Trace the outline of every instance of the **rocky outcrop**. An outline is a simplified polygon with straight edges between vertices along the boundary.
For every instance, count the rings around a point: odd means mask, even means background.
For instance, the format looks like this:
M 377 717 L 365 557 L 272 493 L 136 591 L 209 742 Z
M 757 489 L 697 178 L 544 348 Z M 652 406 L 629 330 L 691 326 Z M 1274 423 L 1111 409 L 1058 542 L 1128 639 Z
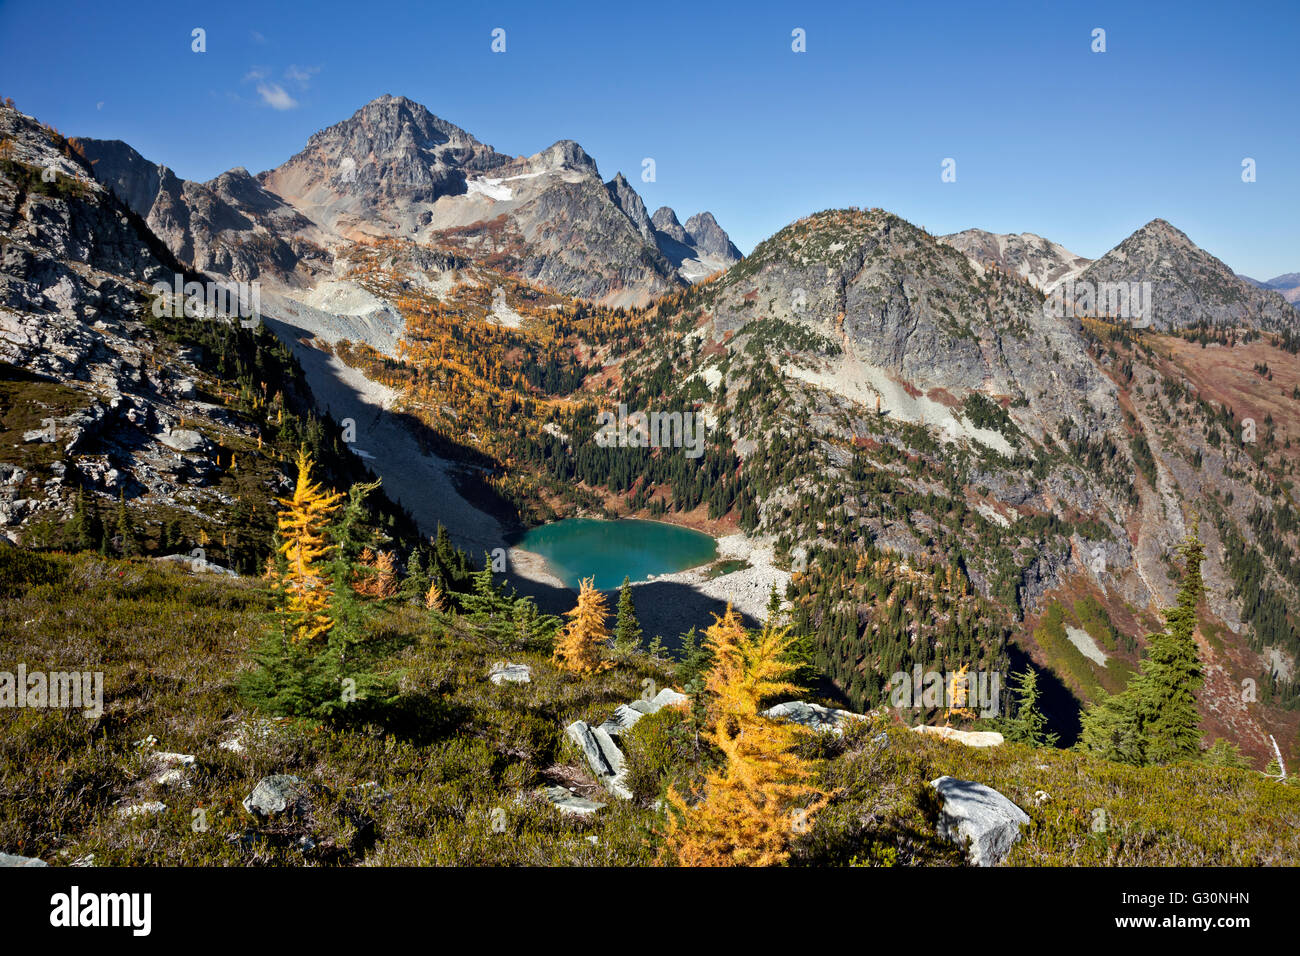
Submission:
M 37 858 L 28 857 L 4 853 L 0 853 L 0 868 L 39 867 L 47 867 L 49 864 Z
M 689 701 L 688 696 L 670 688 L 663 688 L 650 698 L 639 699 L 616 708 L 613 718 L 594 728 L 583 721 L 577 721 L 566 728 L 567 735 L 581 750 L 592 773 L 611 793 L 624 799 L 630 799 L 632 795 L 625 783 L 625 764 L 624 755 L 613 739 L 631 727 L 644 716 L 655 713 L 666 706 L 678 706 Z
M 911 728 L 915 732 L 935 736 L 948 741 L 962 744 L 966 746 L 979 748 L 999 746 L 1006 742 L 1001 733 L 989 731 L 965 731 L 949 727 L 922 725 Z
M 1031 822 L 1029 816 L 999 792 L 979 783 L 943 776 L 931 782 L 942 802 L 937 828 L 941 837 L 962 846 L 967 846 L 968 860 L 973 866 L 995 866 L 1003 861 L 1018 838 L 1021 825 Z
M 542 787 L 538 792 L 541 796 L 563 814 L 578 816 L 590 816 L 607 805 L 581 797 L 561 786 Z
M 1045 550 L 1028 564 L 1021 573 L 1018 592 L 1020 606 L 1026 608 L 1037 608 L 1049 590 L 1059 586 L 1070 566 L 1071 552 L 1067 544 L 1062 545 Z
M 159 557 L 154 560 L 183 566 L 193 573 L 197 574 L 208 573 L 222 575 L 230 577 L 239 577 L 238 573 L 213 562 L 207 561 L 204 557 L 187 554 L 172 554 Z
M 644 716 L 655 713 L 666 706 L 678 706 L 689 701 L 689 697 L 670 688 L 663 688 L 650 698 L 642 698 L 616 708 L 613 717 L 601 724 L 599 728 L 612 737 L 616 737 L 632 727 Z
M 0 258 L 0 362 L 21 370 L 47 410 L 25 430 L 25 442 L 51 448 L 18 448 L 0 464 L 0 528 L 20 541 L 29 527 L 46 519 L 61 527 L 81 501 L 101 514 L 124 498 L 140 531 L 167 519 L 190 523 L 194 539 L 239 526 L 253 503 L 222 491 L 220 480 L 233 462 L 229 449 L 261 438 L 255 416 L 234 408 L 238 401 L 215 373 L 219 335 L 199 334 L 202 345 L 178 341 L 190 332 L 161 326 L 147 311 L 154 283 L 207 282 L 210 276 L 188 270 L 136 212 L 91 174 L 91 167 L 71 145 L 15 109 L 0 108 L 0 133 L 11 161 L 0 167 L 0 217 L 7 223 Z M 305 382 L 291 370 L 281 385 L 287 410 L 302 409 L 312 401 Z M 287 490 L 287 478 L 276 467 L 257 483 L 269 498 Z M 280 365 L 268 341 L 259 335 L 254 345 L 258 364 Z M 230 193 L 251 209 L 264 199 L 242 193 L 237 177 L 225 177 Z M 199 542 L 161 541 L 144 531 L 146 541 L 189 553 Z M 233 322 L 214 310 L 180 324 Z M 138 172 L 142 165 L 118 149 L 124 170 Z
M 576 721 L 565 729 L 570 740 L 580 748 L 593 775 L 610 793 L 623 799 L 630 799 L 633 795 L 624 782 L 625 774 L 625 760 L 623 754 L 606 731 L 599 727 L 593 728 L 583 721 Z

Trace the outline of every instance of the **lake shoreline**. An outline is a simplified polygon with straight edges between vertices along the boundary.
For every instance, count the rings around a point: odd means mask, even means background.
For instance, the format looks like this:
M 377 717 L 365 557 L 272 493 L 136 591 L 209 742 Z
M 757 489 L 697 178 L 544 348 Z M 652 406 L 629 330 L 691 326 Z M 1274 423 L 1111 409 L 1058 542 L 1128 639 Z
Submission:
M 593 575 L 599 590 L 616 590 L 625 575 L 635 582 L 647 581 L 653 575 L 709 566 L 719 560 L 718 540 L 712 535 L 668 522 L 636 518 L 611 520 L 601 517 L 581 516 L 540 525 L 512 541 L 511 550 L 533 574 L 553 584 L 559 582 L 574 592 L 580 579 Z
M 638 617 L 647 640 L 658 633 L 672 646 L 678 636 L 693 627 L 701 631 L 713 622 L 712 614 L 720 613 L 728 603 L 754 626 L 764 619 L 772 586 L 783 597 L 791 575 L 775 565 L 773 540 L 736 533 L 716 537 L 709 535 L 717 550 L 711 560 L 680 570 L 651 575 L 631 582 Z M 565 582 L 542 554 L 512 545 L 508 551 L 511 571 L 519 577 L 549 588 L 559 588 L 576 598 L 576 591 Z M 710 577 L 707 571 L 717 564 L 726 561 L 745 561 L 745 566 L 731 572 Z M 611 600 L 617 595 L 618 587 L 602 589 Z M 608 522 L 627 519 L 590 518 L 589 520 Z M 666 521 L 658 521 L 664 526 L 682 527 Z M 682 587 L 691 596 L 683 600 Z

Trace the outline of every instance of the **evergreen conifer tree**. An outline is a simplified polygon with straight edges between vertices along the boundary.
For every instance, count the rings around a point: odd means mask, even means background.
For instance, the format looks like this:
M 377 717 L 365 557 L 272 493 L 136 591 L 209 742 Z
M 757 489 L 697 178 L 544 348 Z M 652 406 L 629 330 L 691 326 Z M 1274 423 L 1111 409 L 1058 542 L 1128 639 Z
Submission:
M 1003 721 L 1003 734 L 1007 740 L 1028 744 L 1032 746 L 1056 746 L 1058 735 L 1048 730 L 1047 720 L 1039 706 L 1040 693 L 1037 682 L 1038 678 L 1037 672 L 1029 665 L 1024 670 L 1012 675 L 1010 681 L 1013 698 L 1011 709 L 1012 716 Z
M 1109 759 L 1134 764 L 1162 764 L 1199 755 L 1200 738 L 1195 694 L 1201 684 L 1201 667 L 1194 639 L 1198 606 L 1205 590 L 1200 569 L 1204 551 L 1196 524 L 1181 549 L 1186 562 L 1176 604 L 1165 612 L 1165 630 L 1148 636 L 1148 654 L 1123 693 L 1097 701 L 1085 711 L 1082 720 L 1081 745 Z
M 625 576 L 620 589 L 616 617 L 614 647 L 621 655 L 629 654 L 638 648 L 642 631 L 636 617 L 629 577 Z

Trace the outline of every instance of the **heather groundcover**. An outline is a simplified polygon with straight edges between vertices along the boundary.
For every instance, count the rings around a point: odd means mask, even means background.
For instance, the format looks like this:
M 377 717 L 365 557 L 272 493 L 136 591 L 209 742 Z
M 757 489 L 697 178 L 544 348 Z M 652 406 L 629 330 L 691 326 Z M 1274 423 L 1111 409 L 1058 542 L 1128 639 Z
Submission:
M 663 862 L 667 790 L 689 791 L 726 760 L 698 741 L 690 710 L 670 709 L 640 720 L 625 739 L 632 800 L 610 800 L 563 729 L 577 719 L 599 724 L 621 703 L 674 683 L 677 664 L 639 651 L 597 673 L 579 678 L 557 667 L 549 652 L 470 614 L 438 613 L 397 597 L 367 601 L 365 640 L 372 648 L 377 700 L 343 723 L 280 717 L 260 709 L 245 689 L 254 651 L 273 618 L 274 598 L 263 583 L 197 575 L 148 561 L 51 554 L 36 556 L 0 549 L 0 624 L 9 654 L 57 670 L 103 670 L 105 712 L 95 719 L 64 711 L 0 710 L 0 846 L 57 863 L 223 865 L 592 864 L 635 865 Z M 928 782 L 944 775 L 984 782 L 1023 807 L 1031 818 L 1006 865 L 1293 865 L 1300 861 L 1300 790 L 1248 770 L 1191 763 L 1136 768 L 1080 753 L 1011 743 L 984 751 L 921 736 L 883 714 L 835 736 L 807 734 L 794 751 L 813 772 L 809 784 L 833 795 L 788 842 L 789 865 L 958 865 L 962 852 L 934 835 L 938 808 Z M 241 806 L 260 778 L 274 774 L 294 774 L 308 786 L 310 807 L 290 820 L 260 821 Z M 592 817 L 566 816 L 536 793 L 556 784 L 608 803 Z M 530 684 L 490 683 L 485 675 L 503 657 L 532 667 Z M 153 754 L 192 754 L 195 763 L 166 783 Z M 166 808 L 127 817 L 123 808 L 156 803 Z

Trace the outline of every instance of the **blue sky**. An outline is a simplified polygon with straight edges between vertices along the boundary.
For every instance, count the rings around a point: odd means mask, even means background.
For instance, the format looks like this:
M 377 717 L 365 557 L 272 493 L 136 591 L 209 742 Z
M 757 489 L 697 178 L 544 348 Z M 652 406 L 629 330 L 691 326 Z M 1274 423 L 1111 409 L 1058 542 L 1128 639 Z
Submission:
M 938 234 L 975 226 L 1001 232 L 1038 232 L 1089 258 L 1100 255 L 1150 219 L 1163 216 L 1236 270 L 1262 279 L 1300 269 L 1299 3 L 926 3 L 455 3 L 348 2 L 94 3 L 0 2 L 0 94 L 66 134 L 121 139 L 187 178 L 204 180 L 239 164 L 255 172 L 280 164 L 311 136 L 382 93 L 405 94 L 505 153 L 531 154 L 562 138 L 578 140 L 608 178 L 623 170 L 651 208 L 671 204 L 681 217 L 709 208 L 744 251 L 797 217 L 832 206 L 882 206 Z M 491 52 L 491 30 L 506 29 L 506 53 Z M 941 183 L 941 162 L 956 159 L 957 182 Z M 1091 52 L 1093 28 L 1106 29 L 1106 53 Z M 206 54 L 190 50 L 194 27 L 206 30 Z M 640 180 L 644 157 L 656 159 L 656 182 Z M 1256 160 L 1257 182 L 1242 183 L 1241 162 Z M 794 28 L 806 30 L 806 53 L 791 51 Z

